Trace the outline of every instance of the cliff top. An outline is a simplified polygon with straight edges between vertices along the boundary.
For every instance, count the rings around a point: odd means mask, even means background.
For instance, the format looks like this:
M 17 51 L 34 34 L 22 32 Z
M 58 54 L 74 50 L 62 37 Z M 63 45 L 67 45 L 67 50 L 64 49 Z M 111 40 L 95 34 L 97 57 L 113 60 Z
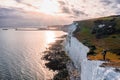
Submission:
M 116 16 L 111 16 L 99 18 L 92 19 L 80 21 L 76 21 L 73 23 L 78 23 L 77 28 L 73 33 L 73 34 L 77 39 L 90 48 L 90 52 L 88 54 L 88 59 L 93 60 L 103 60 L 103 55 L 102 53 L 104 49 L 106 51 L 105 60 L 112 62 L 117 62 L 118 65 L 118 62 L 120 67 L 120 15 L 114 15 Z

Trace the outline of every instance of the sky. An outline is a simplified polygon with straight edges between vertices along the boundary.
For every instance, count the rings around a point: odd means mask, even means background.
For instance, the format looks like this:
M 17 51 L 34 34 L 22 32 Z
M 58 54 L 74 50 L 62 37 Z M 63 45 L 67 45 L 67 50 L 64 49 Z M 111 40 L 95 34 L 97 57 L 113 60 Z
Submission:
M 49 25 L 54 25 L 65 24 L 69 24 L 73 22 L 71 21 L 77 20 L 81 20 L 86 19 L 99 17 L 103 16 L 116 15 L 120 14 L 120 0 L 0 0 L 0 26 L 32 26 Z

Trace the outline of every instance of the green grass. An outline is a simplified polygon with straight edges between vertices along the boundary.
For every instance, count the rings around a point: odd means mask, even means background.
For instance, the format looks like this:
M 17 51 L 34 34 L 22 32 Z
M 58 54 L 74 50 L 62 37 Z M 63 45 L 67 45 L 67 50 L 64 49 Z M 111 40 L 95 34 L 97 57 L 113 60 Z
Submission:
M 91 34 L 91 31 L 94 26 L 94 21 L 99 20 L 110 20 L 114 18 L 115 18 L 115 22 L 117 23 L 115 27 L 116 27 L 117 30 L 120 30 L 120 17 L 112 16 L 108 17 L 104 17 L 100 18 L 92 19 L 81 21 L 76 21 L 77 24 L 78 22 L 78 27 L 79 25 L 81 29 L 78 31 L 74 33 L 75 37 L 81 42 L 83 42 L 86 46 L 90 47 L 89 46 L 93 45 L 97 48 L 96 49 L 94 52 L 97 54 L 95 55 L 89 55 L 88 58 L 94 60 L 98 60 L 102 59 L 102 57 L 101 53 L 103 49 L 109 49 L 109 51 L 107 53 L 107 58 L 111 61 L 120 62 L 120 55 L 118 55 L 116 54 L 120 52 L 118 52 L 117 53 L 117 49 L 119 51 L 120 49 L 120 33 L 116 33 L 105 37 L 106 38 L 97 39 L 94 34 Z M 116 52 L 115 51 L 116 49 Z

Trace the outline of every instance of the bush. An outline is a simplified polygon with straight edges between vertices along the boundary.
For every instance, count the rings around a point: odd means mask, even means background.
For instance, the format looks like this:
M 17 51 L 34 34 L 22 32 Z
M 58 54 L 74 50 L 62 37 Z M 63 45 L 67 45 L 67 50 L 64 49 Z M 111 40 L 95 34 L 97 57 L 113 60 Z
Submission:
M 89 51 L 91 52 L 88 52 L 87 56 L 92 55 L 96 56 L 95 55 L 97 54 L 93 51 Z
M 117 36 L 112 36 L 112 38 L 117 38 Z
M 87 55 L 87 56 L 92 55 L 96 56 L 95 55 L 97 54 L 93 51 L 97 49 L 96 48 L 94 45 L 90 45 L 92 46 L 89 46 L 90 50 L 88 54 Z

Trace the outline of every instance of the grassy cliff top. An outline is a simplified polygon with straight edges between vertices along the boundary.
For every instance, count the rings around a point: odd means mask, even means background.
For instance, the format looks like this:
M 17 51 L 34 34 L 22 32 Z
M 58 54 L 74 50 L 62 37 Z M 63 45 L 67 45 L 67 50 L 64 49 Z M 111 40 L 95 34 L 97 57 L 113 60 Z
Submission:
M 78 23 L 77 28 L 73 33 L 74 36 L 81 42 L 90 48 L 90 52 L 88 54 L 88 58 L 92 60 L 102 60 L 103 58 L 102 54 L 101 54 L 103 50 L 106 50 L 107 52 L 106 56 L 106 60 L 108 60 L 112 62 L 120 62 L 120 16 L 118 15 L 116 16 L 112 16 L 99 18 L 86 20 L 80 21 L 75 21 L 75 23 Z

